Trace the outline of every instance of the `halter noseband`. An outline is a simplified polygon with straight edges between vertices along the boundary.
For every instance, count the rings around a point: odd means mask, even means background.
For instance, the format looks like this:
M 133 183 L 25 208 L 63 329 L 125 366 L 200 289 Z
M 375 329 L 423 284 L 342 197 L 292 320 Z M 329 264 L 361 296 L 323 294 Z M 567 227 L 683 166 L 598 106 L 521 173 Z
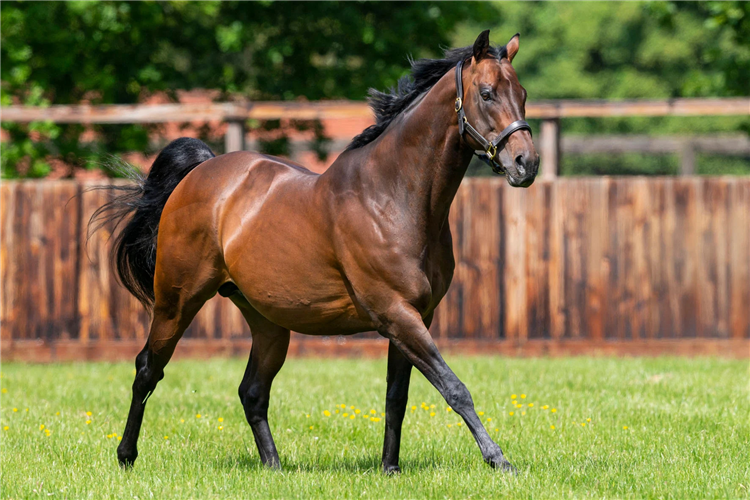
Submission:
M 531 128 L 527 122 L 521 119 L 513 122 L 504 129 L 493 141 L 489 141 L 483 136 L 472 126 L 468 122 L 463 107 L 463 95 L 462 72 L 464 61 L 462 60 L 457 64 L 455 73 L 457 93 L 457 97 L 455 103 L 455 110 L 458 116 L 459 133 L 463 137 L 465 131 L 480 144 L 484 150 L 484 153 L 473 152 L 478 158 L 489 165 L 496 174 L 504 174 L 503 168 L 495 159 L 499 145 L 515 132 L 519 130 L 528 130 L 531 135 Z

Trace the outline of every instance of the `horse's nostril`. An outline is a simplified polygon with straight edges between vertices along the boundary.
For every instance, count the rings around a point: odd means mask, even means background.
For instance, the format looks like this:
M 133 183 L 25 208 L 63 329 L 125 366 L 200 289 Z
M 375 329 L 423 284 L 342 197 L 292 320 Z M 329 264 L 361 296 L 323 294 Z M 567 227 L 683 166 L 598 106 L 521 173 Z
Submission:
M 525 175 L 525 161 L 523 155 L 518 155 L 515 159 L 515 163 L 518 171 L 520 175 Z

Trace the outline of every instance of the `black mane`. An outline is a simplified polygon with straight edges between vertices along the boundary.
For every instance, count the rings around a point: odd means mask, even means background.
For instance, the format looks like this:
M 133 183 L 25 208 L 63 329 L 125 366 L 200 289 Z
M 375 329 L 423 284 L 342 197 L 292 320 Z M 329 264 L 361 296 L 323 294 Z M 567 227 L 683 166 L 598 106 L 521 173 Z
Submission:
M 422 59 L 410 62 L 412 69 L 411 74 L 400 78 L 396 88 L 392 88 L 387 92 L 381 92 L 375 89 L 370 89 L 368 101 L 376 117 L 376 124 L 369 127 L 355 137 L 346 149 L 347 151 L 361 147 L 375 140 L 402 111 L 420 95 L 430 89 L 441 78 L 461 61 L 470 59 L 472 55 L 472 46 L 446 50 L 443 59 Z M 492 46 L 488 53 L 498 59 L 508 56 L 504 46 L 499 48 Z

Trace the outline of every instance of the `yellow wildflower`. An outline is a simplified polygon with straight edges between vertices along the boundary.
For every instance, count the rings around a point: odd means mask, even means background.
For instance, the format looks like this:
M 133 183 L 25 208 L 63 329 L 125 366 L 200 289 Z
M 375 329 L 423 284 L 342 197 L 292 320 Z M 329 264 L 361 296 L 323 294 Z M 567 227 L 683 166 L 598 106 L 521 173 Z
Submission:
M 306 418 L 310 418 L 310 414 L 306 414 Z
M 309 426 L 309 429 L 312 430 L 313 430 L 314 426 Z
M 488 422 L 491 422 L 492 420 L 493 419 L 489 417 L 485 420 Z
M 348 408 L 350 409 L 354 409 L 355 408 L 353 405 Z
M 628 429 L 628 426 L 623 426 L 623 429 L 626 430 Z
M 201 413 L 200 415 L 199 413 L 194 416 L 199 419 L 200 417 L 201 419 Z
M 416 406 L 412 406 L 411 409 L 413 411 L 415 411 L 416 410 Z
M 510 413 L 509 411 L 509 415 L 512 416 L 514 415 L 514 412 L 511 411 Z
M 360 409 L 356 409 L 355 412 L 355 414 L 357 414 L 361 413 L 361 410 Z
M 56 416 L 59 416 L 60 414 L 59 410 L 57 413 L 56 411 Z
M 585 427 L 586 423 L 585 422 L 580 424 L 582 425 L 580 426 Z
M 9 426 L 4 426 L 3 430 L 7 431 L 9 428 Z
M 447 424 L 448 429 L 449 428 L 452 428 L 452 424 Z
M 485 413 L 481 411 L 479 412 L 478 413 L 479 416 L 483 416 L 484 414 Z
M 11 411 L 16 412 L 19 410 L 17 408 L 12 408 L 14 409 Z
M 341 404 L 340 406 L 339 404 L 340 408 L 345 409 L 346 407 L 346 405 L 345 404 Z
M 378 417 L 373 417 L 372 416 L 371 421 L 376 422 L 378 422 L 382 419 Z
M 526 396 L 525 394 L 521 394 L 520 398 L 521 397 L 523 399 L 527 398 L 526 397 Z
M 4 394 L 8 392 L 7 389 L 8 388 L 2 388 L 2 391 L 0 391 Z
M 219 431 L 223 430 L 223 426 L 218 426 L 217 428 L 219 429 L 217 430 L 221 430 Z
M 52 431 L 48 430 L 50 429 L 45 429 L 45 431 L 44 431 L 46 436 L 50 436 Z
M 452 411 L 452 407 L 448 406 L 446 409 L 446 412 L 450 412 Z
M 377 413 L 376 410 L 372 409 L 371 408 L 370 413 L 374 415 L 375 414 Z
M 180 422 L 183 423 L 186 421 L 184 419 L 180 419 Z
M 225 420 L 221 417 L 219 417 L 218 420 L 218 422 L 222 422 Z
M 521 412 L 522 417 L 523 416 L 526 415 L 526 414 L 525 410 L 524 412 Z
M 431 404 L 430 407 L 432 409 L 434 409 L 436 406 L 437 405 Z
M 587 422 L 590 422 L 591 420 L 591 418 L 587 418 Z
M 86 425 L 89 425 L 91 422 L 91 420 L 86 420 Z
M 39 429 L 42 430 L 46 427 L 45 426 L 44 424 L 41 424 Z
M 344 414 L 343 412 L 343 417 L 346 417 L 350 415 L 348 414 L 350 413 L 346 412 Z
M 91 416 L 92 414 L 92 412 L 91 411 L 87 411 L 86 414 L 87 416 Z
M 434 417 L 435 416 L 435 412 L 431 412 L 430 415 L 430 417 Z
M 557 411 L 554 407 L 551 411 L 553 413 L 555 413 Z
M 544 410 L 548 409 L 550 407 L 547 405 L 545 405 L 541 408 Z
M 166 434 L 164 437 L 165 440 L 168 440 L 168 436 Z
M 517 395 L 515 394 L 514 393 L 511 397 L 511 399 L 517 399 Z
M 554 427 L 556 426 L 552 425 L 549 427 L 553 430 L 556 428 Z
M 324 416 L 329 417 L 331 416 L 331 414 L 329 410 L 324 410 L 323 412 Z
M 459 426 L 462 426 L 462 422 L 459 422 L 455 425 Z
M 356 416 L 353 414 L 350 416 L 350 419 L 355 419 Z
M 385 417 L 386 415 L 385 411 L 384 413 L 383 411 L 381 414 L 382 417 Z
M 529 403 L 528 405 L 529 407 L 533 407 L 534 405 L 534 403 Z

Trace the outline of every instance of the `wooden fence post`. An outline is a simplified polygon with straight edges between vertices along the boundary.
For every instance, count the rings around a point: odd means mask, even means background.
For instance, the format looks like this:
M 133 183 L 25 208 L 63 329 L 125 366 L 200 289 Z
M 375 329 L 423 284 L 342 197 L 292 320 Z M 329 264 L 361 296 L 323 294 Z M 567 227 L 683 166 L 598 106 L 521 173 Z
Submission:
M 696 174 L 696 153 L 695 148 L 690 139 L 686 139 L 682 144 L 680 150 L 680 175 L 687 176 Z
M 231 120 L 227 122 L 227 129 L 225 135 L 225 153 L 244 150 L 245 128 L 243 120 Z
M 542 174 L 542 179 L 553 179 L 559 175 L 560 169 L 560 134 L 559 119 L 546 119 L 542 121 L 540 135 L 540 150 Z

